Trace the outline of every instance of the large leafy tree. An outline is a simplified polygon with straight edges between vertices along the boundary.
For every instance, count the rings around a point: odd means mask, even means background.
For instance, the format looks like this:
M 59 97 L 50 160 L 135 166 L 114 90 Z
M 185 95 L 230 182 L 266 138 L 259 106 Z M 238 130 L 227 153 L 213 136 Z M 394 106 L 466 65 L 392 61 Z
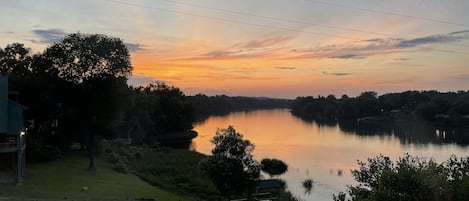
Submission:
M 122 119 L 124 110 L 123 108 L 126 101 L 127 86 L 126 81 L 131 74 L 132 69 L 129 52 L 121 39 L 99 34 L 89 34 L 75 33 L 66 36 L 62 41 L 55 44 L 46 49 L 42 55 L 42 63 L 49 64 L 49 68 L 41 71 L 54 73 L 60 78 L 74 84 L 77 88 L 77 100 L 72 107 L 76 109 L 70 112 L 75 118 L 76 124 L 85 129 L 89 142 L 88 147 L 90 159 L 89 169 L 95 169 L 95 157 L 96 137 L 107 132 L 117 125 Z
M 252 152 L 255 146 L 248 140 L 243 139 L 243 136 L 239 133 L 231 126 L 227 127 L 229 128 L 217 130 L 216 134 L 211 141 L 216 146 L 212 151 L 212 155 L 203 161 L 201 163 L 202 169 L 214 183 L 222 194 L 228 197 L 234 194 L 238 194 L 252 189 L 256 185 L 260 175 L 260 165 L 257 161 L 253 159 Z
M 67 36 L 61 42 L 57 43 L 46 49 L 43 55 L 46 57 L 53 59 L 52 67 L 58 71 L 58 76 L 67 80 L 78 84 L 80 83 L 86 85 L 92 80 L 101 79 L 117 78 L 121 77 L 126 78 L 131 75 L 132 67 L 130 61 L 130 54 L 122 40 L 117 38 L 99 34 L 87 34 L 75 33 Z

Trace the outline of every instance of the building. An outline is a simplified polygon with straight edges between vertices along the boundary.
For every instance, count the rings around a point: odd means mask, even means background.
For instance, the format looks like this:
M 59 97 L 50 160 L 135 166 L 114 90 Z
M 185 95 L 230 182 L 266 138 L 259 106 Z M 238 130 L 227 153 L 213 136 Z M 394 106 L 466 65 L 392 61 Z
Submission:
M 0 183 L 13 183 L 22 184 L 25 174 L 25 147 L 26 149 L 24 122 L 23 114 L 26 107 L 16 102 L 9 99 L 8 76 L 0 73 Z

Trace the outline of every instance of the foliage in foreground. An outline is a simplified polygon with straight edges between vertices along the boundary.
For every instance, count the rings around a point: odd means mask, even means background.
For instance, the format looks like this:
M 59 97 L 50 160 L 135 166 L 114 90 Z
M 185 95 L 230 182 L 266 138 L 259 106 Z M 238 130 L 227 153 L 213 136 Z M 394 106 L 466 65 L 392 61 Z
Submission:
M 207 157 L 202 154 L 187 150 L 181 150 L 159 147 L 153 148 L 144 146 L 142 147 L 129 147 L 114 143 L 105 142 L 103 147 L 107 160 L 113 164 L 113 169 L 118 172 L 131 173 L 136 175 L 147 182 L 162 189 L 191 197 L 191 200 L 217 200 L 222 197 L 215 187 L 198 167 L 199 161 Z
M 252 192 L 256 185 L 260 177 L 260 165 L 257 161 L 253 159 L 252 152 L 254 149 L 254 145 L 248 140 L 243 139 L 243 136 L 239 133 L 230 125 L 227 129 L 218 129 L 215 136 L 211 141 L 215 146 L 212 151 L 212 155 L 201 161 L 201 168 L 216 186 L 221 193 L 227 197 L 241 194 L 245 192 Z
M 367 162 L 359 162 L 359 169 L 351 171 L 359 185 L 349 187 L 347 193 L 342 192 L 333 196 L 334 201 L 375 201 L 388 200 L 411 201 L 438 201 L 442 200 L 449 201 L 461 201 L 466 200 L 469 196 L 469 157 L 465 158 L 457 158 L 453 156 L 445 162 L 439 164 L 431 160 L 424 160 L 420 158 L 406 155 L 395 162 L 392 162 L 389 157 L 380 155 L 374 158 L 370 158 Z

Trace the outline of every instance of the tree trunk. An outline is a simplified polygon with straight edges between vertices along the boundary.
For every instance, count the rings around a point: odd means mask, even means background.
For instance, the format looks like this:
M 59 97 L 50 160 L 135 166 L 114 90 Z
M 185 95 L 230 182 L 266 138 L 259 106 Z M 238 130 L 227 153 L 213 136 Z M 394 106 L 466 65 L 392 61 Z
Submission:
M 89 135 L 89 143 L 88 147 L 89 157 L 89 163 L 88 170 L 96 170 L 95 155 L 96 157 L 96 137 L 94 131 L 92 130 Z

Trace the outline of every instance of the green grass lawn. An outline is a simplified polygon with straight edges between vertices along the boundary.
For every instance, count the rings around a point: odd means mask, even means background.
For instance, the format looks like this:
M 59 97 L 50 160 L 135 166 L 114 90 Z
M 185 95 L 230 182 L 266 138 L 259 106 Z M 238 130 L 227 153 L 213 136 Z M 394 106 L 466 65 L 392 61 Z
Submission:
M 95 171 L 87 171 L 86 169 L 88 162 L 86 155 L 82 154 L 75 153 L 67 155 L 63 160 L 45 163 L 31 164 L 26 167 L 26 177 L 23 186 L 5 185 L 0 185 L 0 200 L 30 200 L 34 199 L 47 200 L 115 200 L 132 200 L 138 198 L 153 198 L 156 200 L 171 201 L 188 200 L 183 197 L 150 185 L 132 174 L 124 174 L 116 172 L 111 169 L 111 165 L 98 159 L 97 164 L 98 169 Z M 80 189 L 84 186 L 88 187 L 88 192 Z
M 156 150 L 142 150 L 142 160 L 136 160 L 131 163 L 131 167 L 139 177 L 157 186 L 172 192 L 177 192 L 181 194 L 191 196 L 191 200 L 217 200 L 221 198 L 220 194 L 216 188 L 206 175 L 201 170 L 198 163 L 206 156 L 197 152 L 186 150 L 171 149 L 165 148 L 161 148 Z

